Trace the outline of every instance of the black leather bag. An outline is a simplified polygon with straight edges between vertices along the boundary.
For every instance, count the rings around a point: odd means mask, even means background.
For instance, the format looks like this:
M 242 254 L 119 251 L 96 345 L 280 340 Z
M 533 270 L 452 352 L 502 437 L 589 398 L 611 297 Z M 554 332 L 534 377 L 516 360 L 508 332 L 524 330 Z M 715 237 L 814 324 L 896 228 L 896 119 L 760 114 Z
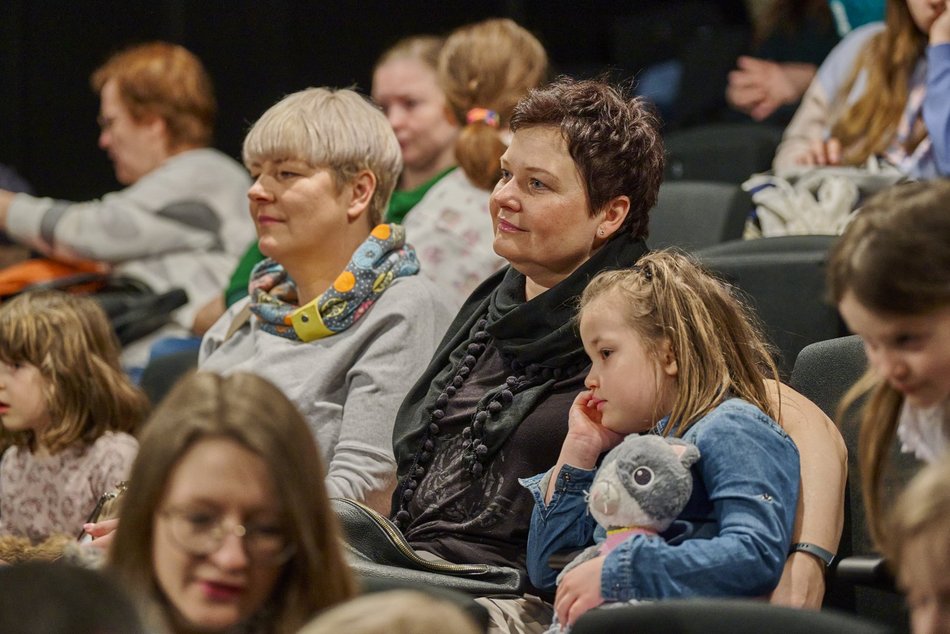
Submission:
M 120 344 L 124 346 L 148 335 L 162 327 L 171 321 L 171 312 L 188 303 L 188 296 L 183 289 L 175 288 L 163 293 L 156 293 L 145 283 L 133 278 L 100 273 L 81 273 L 32 284 L 19 291 L 58 290 L 71 293 L 88 295 L 100 304 L 113 327 Z
M 399 529 L 389 520 L 361 503 L 345 498 L 332 498 L 331 504 L 343 529 L 350 566 L 360 577 L 422 583 L 464 592 L 474 596 L 522 596 L 526 584 L 523 571 L 513 568 L 483 564 L 459 564 L 427 560 L 420 557 L 406 541 Z

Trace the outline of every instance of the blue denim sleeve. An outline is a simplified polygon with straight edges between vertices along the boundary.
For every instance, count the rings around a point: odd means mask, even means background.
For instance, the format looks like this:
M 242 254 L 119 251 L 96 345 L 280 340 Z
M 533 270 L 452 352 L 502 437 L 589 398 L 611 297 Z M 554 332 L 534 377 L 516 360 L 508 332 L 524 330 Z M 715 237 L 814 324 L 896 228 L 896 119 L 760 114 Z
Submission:
M 532 514 L 527 548 L 526 565 L 529 578 L 536 588 L 546 590 L 555 588 L 558 571 L 551 569 L 547 562 L 553 554 L 563 551 L 575 550 L 591 545 L 596 523 L 587 511 L 587 504 L 584 493 L 589 490 L 597 470 L 586 470 L 566 465 L 559 472 L 555 485 L 555 489 L 549 504 L 544 505 L 544 497 L 551 472 L 520 480 L 521 484 L 530 491 L 536 501 Z
M 927 68 L 926 91 L 922 113 L 931 143 L 938 174 L 942 176 L 950 175 L 950 42 L 927 47 Z
M 798 451 L 791 439 L 770 419 L 749 404 L 740 401 L 744 407 L 728 406 L 738 401 L 728 401 L 694 426 L 684 438 L 700 447 L 701 458 L 695 466 L 711 507 L 714 530 L 709 538 L 691 538 L 673 546 L 662 539 L 648 539 L 638 535 L 621 544 L 606 557 L 601 577 L 602 595 L 607 601 L 702 596 L 761 596 L 772 590 L 780 578 L 789 547 L 798 498 L 800 480 Z

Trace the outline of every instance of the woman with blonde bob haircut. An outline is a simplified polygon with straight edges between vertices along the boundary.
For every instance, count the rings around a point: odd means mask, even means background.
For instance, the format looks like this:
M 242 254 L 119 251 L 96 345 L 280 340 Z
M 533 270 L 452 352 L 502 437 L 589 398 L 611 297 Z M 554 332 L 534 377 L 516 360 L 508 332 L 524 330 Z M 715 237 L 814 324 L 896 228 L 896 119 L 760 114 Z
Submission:
M 178 384 L 148 422 L 141 439 L 141 447 L 120 512 L 121 522 L 110 551 L 110 569 L 145 607 L 145 616 L 175 631 L 225 631 L 239 624 L 261 627 L 261 631 L 295 632 L 318 611 L 352 597 L 355 587 L 340 549 L 338 528 L 323 485 L 324 464 L 302 417 L 276 387 L 254 375 L 239 373 L 226 378 L 208 372 L 189 375 Z
M 402 160 L 400 150 L 385 118 L 362 96 L 351 90 L 334 90 L 326 88 L 311 88 L 288 96 L 267 110 L 252 127 L 244 141 L 243 160 L 254 176 L 254 165 L 270 159 L 293 157 L 314 166 L 322 166 L 330 170 L 337 188 L 341 190 L 362 171 L 369 171 L 376 185 L 368 205 L 368 220 L 375 225 L 382 217 L 402 168 Z
M 309 424 L 327 465 L 326 484 L 332 496 L 353 498 L 376 508 L 385 508 L 395 482 L 391 427 L 400 402 L 426 363 L 449 321 L 449 310 L 433 283 L 418 273 L 420 266 L 413 247 L 407 244 L 403 226 L 380 223 L 402 166 L 399 144 L 384 114 L 364 97 L 348 89 L 311 88 L 287 96 L 264 113 L 247 134 L 242 154 L 254 181 L 247 193 L 262 255 L 267 256 L 252 269 L 248 296 L 235 304 L 208 330 L 201 344 L 199 368 L 228 374 L 247 370 L 272 381 L 296 405 Z

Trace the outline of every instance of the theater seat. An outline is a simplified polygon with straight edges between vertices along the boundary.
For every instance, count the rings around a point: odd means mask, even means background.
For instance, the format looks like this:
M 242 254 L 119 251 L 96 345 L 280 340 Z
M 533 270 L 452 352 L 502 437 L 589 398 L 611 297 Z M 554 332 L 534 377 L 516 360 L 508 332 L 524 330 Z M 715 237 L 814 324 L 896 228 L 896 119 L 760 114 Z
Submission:
M 683 599 L 679 600 L 665 600 L 591 610 L 579 619 L 572 630 L 572 634 L 701 634 L 725 632 L 732 634 L 761 634 L 767 632 L 780 632 L 784 634 L 881 634 L 890 630 L 877 624 L 839 613 L 814 611 L 774 606 L 759 600 L 717 599 Z
M 660 188 L 657 205 L 650 211 L 648 245 L 654 249 L 675 247 L 688 251 L 692 251 L 741 238 L 745 222 L 752 207 L 751 197 L 738 186 L 725 183 L 701 181 L 676 181 L 663 183 Z
M 838 551 L 839 558 L 828 572 L 825 606 L 848 611 L 891 627 L 896 631 L 907 631 L 907 615 L 903 598 L 897 591 L 884 561 L 874 550 L 867 525 L 862 496 L 858 456 L 858 437 L 861 401 L 844 412 L 838 423 L 848 449 L 848 475 L 845 502 L 844 528 Z M 840 400 L 865 371 L 866 361 L 862 342 L 858 336 L 847 336 L 807 345 L 798 355 L 790 381 L 791 386 L 810 399 L 832 418 L 837 419 Z M 921 466 L 912 455 L 901 453 L 895 440 L 890 455 L 891 468 L 884 480 L 885 509 Z

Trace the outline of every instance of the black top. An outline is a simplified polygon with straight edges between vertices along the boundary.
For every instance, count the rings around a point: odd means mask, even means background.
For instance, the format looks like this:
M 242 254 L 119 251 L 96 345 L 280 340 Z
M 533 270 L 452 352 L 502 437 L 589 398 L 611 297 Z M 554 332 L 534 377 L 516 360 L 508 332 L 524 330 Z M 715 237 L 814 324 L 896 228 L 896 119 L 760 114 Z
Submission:
M 399 482 L 393 498 L 392 517 L 414 548 L 433 552 L 455 563 L 491 563 L 523 567 L 532 501 L 516 480 L 545 471 L 555 464 L 567 427 L 567 415 L 574 397 L 582 388 L 589 363 L 573 321 L 579 297 L 591 278 L 601 271 L 631 266 L 648 250 L 642 240 L 621 234 L 607 243 L 567 279 L 528 302 L 524 297 L 525 277 L 510 267 L 485 281 L 463 306 L 425 372 L 404 400 L 395 421 L 394 446 Z

